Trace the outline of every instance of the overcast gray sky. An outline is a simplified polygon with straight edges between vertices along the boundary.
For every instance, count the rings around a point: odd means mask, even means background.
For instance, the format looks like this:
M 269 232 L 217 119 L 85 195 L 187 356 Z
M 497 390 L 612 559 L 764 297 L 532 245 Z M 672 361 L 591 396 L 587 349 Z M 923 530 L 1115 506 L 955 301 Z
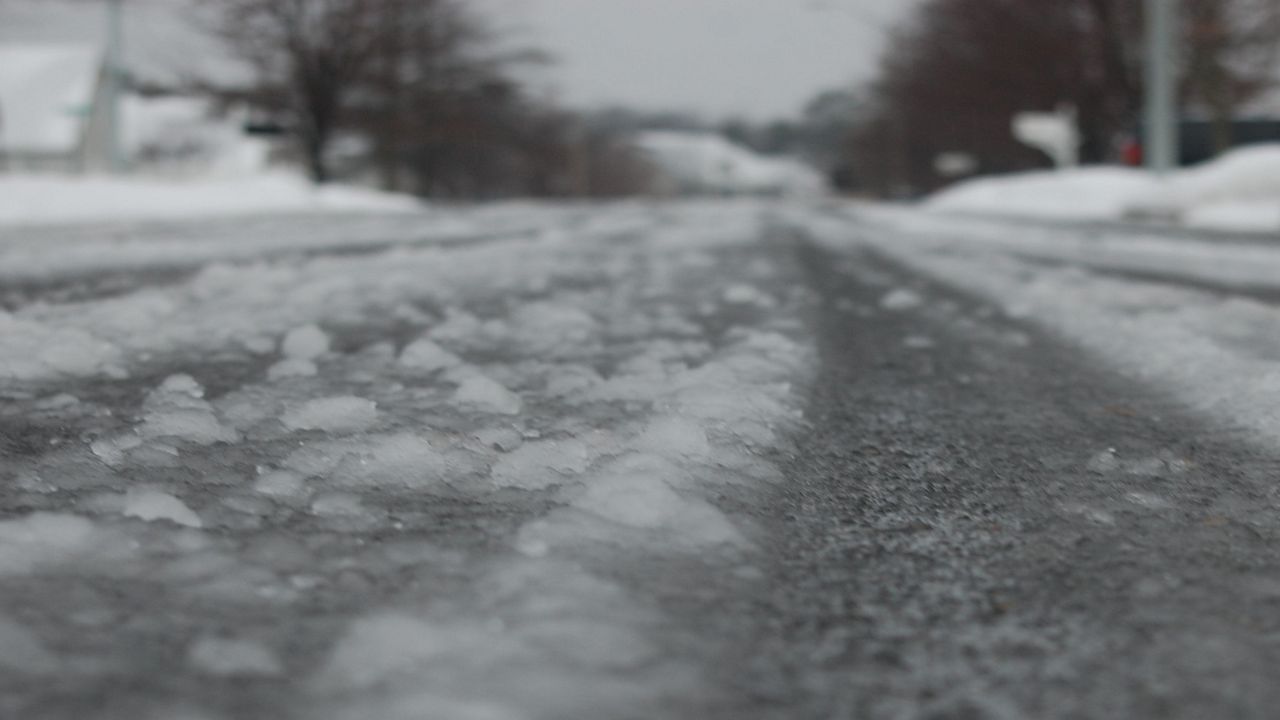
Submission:
M 818 90 L 850 85 L 869 78 L 884 44 L 886 27 L 904 18 L 921 0 L 464 0 L 489 13 L 515 42 L 547 49 L 558 61 L 534 76 L 557 100 L 572 107 L 627 106 L 657 110 L 691 110 L 715 119 L 742 115 L 756 120 L 795 115 Z M 127 35 L 132 56 L 147 75 L 216 71 L 218 53 L 183 24 L 172 11 L 174 0 L 129 0 Z M 0 41 L 71 39 L 94 42 L 101 38 L 102 3 L 67 0 L 0 0 Z
M 651 109 L 690 109 L 715 117 L 743 115 L 756 119 L 793 115 L 819 90 L 868 79 L 885 42 L 884 28 L 900 20 L 918 4 L 918 0 L 486 0 L 482 3 L 508 15 L 505 24 L 517 26 L 523 38 L 556 54 L 559 62 L 544 74 L 562 101 L 573 106 L 628 105 Z

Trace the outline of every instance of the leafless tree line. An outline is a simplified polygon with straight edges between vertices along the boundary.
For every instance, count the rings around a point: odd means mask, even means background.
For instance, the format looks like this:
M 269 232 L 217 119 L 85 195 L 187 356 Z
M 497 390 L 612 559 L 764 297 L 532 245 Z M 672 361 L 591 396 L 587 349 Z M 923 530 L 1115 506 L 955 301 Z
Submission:
M 218 0 L 217 31 L 256 69 L 258 81 L 250 94 L 253 103 L 284 118 L 312 178 L 319 183 L 329 180 L 351 160 L 370 166 L 383 187 L 428 195 L 470 198 L 515 195 L 568 195 L 619 194 L 638 190 L 645 182 L 643 165 L 616 140 L 587 130 L 571 116 L 531 99 L 514 77 L 520 65 L 541 60 L 539 52 L 504 50 L 487 25 L 461 0 Z
M 1008 128 L 1015 112 L 1048 110 L 1067 102 L 1078 108 L 1084 162 L 1098 162 L 1114 158 L 1116 140 L 1137 126 L 1141 113 L 1143 73 L 1143 5 L 1139 0 L 927 0 L 911 22 L 899 31 L 883 60 L 878 82 L 871 88 L 848 149 L 862 189 L 881 194 L 919 193 L 947 182 L 934 169 L 934 159 L 943 152 L 965 152 L 980 159 L 982 172 L 1011 171 L 1043 166 L 1046 158 L 1014 141 Z M 1184 0 L 1182 105 L 1211 118 L 1219 150 L 1231 144 L 1231 118 L 1241 107 L 1274 85 L 1280 46 L 1280 0 Z

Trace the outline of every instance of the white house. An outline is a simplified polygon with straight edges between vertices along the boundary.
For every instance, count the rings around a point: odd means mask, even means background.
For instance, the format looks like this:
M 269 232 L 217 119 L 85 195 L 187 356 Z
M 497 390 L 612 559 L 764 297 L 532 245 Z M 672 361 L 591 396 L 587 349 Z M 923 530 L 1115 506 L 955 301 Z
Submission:
M 74 44 L 11 44 L 0 44 L 0 171 L 79 172 L 103 168 L 107 155 L 107 131 L 109 121 L 103 103 L 103 53 L 97 47 Z

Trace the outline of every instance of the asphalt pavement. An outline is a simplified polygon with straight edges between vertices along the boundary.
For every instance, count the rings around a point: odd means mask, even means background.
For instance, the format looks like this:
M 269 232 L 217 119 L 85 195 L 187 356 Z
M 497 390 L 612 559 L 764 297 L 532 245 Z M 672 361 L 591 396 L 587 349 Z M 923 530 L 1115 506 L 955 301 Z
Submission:
M 821 301 L 814 330 L 822 363 L 811 399 L 810 432 L 801 437 L 787 483 L 781 486 L 775 602 L 780 620 L 772 642 L 760 650 L 797 679 L 796 706 L 812 717 L 901 718 L 1264 718 L 1274 716 L 1280 693 L 1274 677 L 1280 653 L 1280 556 L 1277 552 L 1277 457 L 1242 441 L 1240 432 L 1200 421 L 1166 393 L 1110 371 L 1086 353 L 1024 322 L 1004 317 L 997 308 L 912 274 L 868 250 L 834 254 L 801 242 L 798 257 Z M 880 303 L 892 289 L 910 287 L 925 301 L 915 308 L 887 313 Z

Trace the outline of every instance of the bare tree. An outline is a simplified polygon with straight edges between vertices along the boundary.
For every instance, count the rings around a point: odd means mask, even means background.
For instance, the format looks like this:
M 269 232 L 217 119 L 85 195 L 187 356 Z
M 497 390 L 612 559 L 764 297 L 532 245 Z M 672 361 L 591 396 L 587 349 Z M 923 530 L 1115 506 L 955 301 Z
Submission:
M 1002 172 L 1045 166 L 1047 158 L 1015 142 L 1009 131 L 1011 117 L 1019 111 L 1049 110 L 1063 102 L 1076 105 L 1083 139 L 1082 160 L 1099 163 L 1112 157 L 1116 138 L 1136 126 L 1142 106 L 1143 4 L 1132 0 L 927 0 L 912 23 L 900 31 L 883 61 L 880 76 L 870 97 L 872 108 L 853 139 L 854 166 L 874 165 L 880 170 L 860 173 L 880 193 L 928 191 L 947 181 L 934 170 L 934 159 L 942 152 L 962 151 L 981 159 L 983 172 Z M 1232 113 L 1272 82 L 1280 38 L 1280 3 L 1275 0 L 1191 0 L 1187 2 L 1185 100 L 1204 108 L 1229 132 Z
M 532 101 L 515 80 L 514 68 L 546 60 L 539 52 L 505 47 L 465 0 L 220 0 L 220 32 L 257 69 L 259 80 L 254 96 L 259 104 L 287 114 L 312 176 L 319 183 L 332 177 L 329 148 L 337 132 L 359 136 L 368 150 L 355 172 L 372 171 L 386 189 L 455 198 L 484 198 L 520 195 L 615 194 L 642 190 L 648 175 L 613 136 L 578 132 L 576 120 Z
M 1185 97 L 1205 110 L 1210 119 L 1213 145 L 1217 152 L 1225 151 L 1232 143 L 1232 117 L 1238 107 L 1274 85 L 1276 69 L 1280 60 L 1280 3 L 1275 0 L 1191 0 L 1187 14 L 1187 46 L 1189 50 L 1186 66 Z
M 341 122 L 347 103 L 367 71 L 379 43 L 379 19 L 385 0 L 223 0 L 220 31 L 233 47 L 256 68 L 259 75 L 258 100 L 266 106 L 286 112 L 293 123 L 311 179 L 320 184 L 331 176 L 326 154 Z

